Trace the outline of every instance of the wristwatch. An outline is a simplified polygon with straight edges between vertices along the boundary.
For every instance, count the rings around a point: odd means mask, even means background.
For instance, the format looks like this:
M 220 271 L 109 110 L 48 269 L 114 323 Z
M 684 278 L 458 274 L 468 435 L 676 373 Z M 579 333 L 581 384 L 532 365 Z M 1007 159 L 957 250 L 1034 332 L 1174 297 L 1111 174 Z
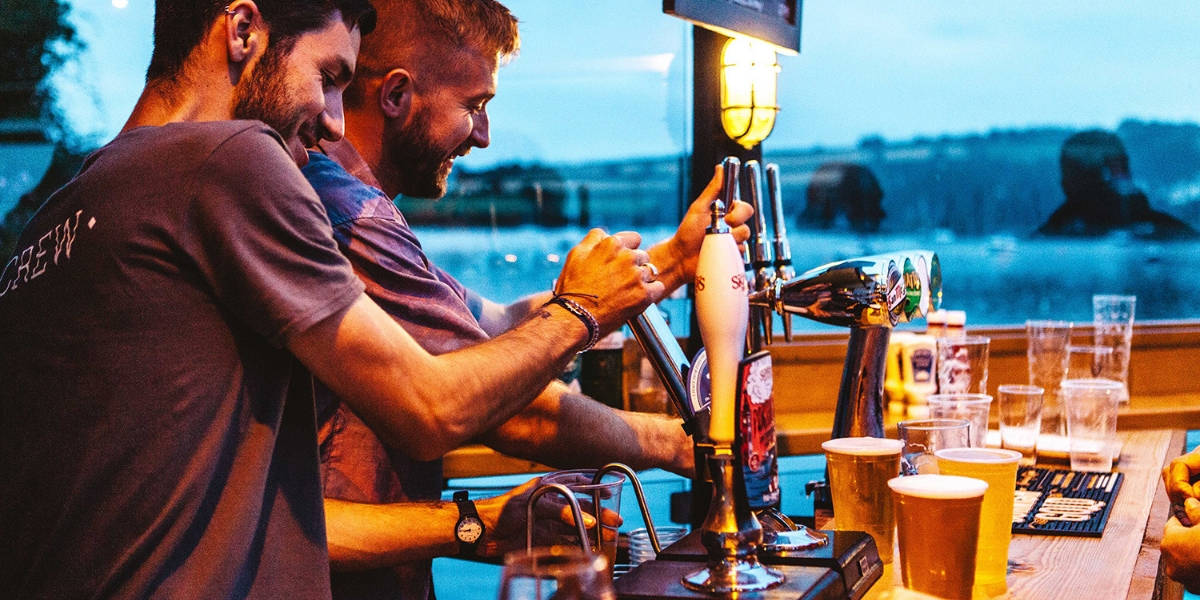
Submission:
M 484 522 L 479 518 L 474 502 L 468 498 L 468 491 L 463 490 L 454 492 L 453 499 L 459 510 L 459 518 L 455 526 L 455 536 L 459 543 L 459 555 L 467 557 L 474 556 L 485 530 Z

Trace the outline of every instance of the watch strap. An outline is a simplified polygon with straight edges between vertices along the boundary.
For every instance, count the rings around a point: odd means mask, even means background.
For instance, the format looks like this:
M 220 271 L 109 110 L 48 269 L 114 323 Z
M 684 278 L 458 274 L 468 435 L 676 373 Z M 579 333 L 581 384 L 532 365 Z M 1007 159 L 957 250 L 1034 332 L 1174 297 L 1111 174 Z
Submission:
M 458 507 L 459 517 L 455 526 L 455 537 L 458 541 L 459 545 L 459 555 L 465 557 L 472 557 L 476 555 L 478 547 L 483 536 L 482 535 L 473 542 L 467 542 L 458 537 L 458 529 L 464 520 L 472 519 L 479 523 L 481 530 L 484 526 L 482 521 L 479 517 L 477 509 L 473 501 L 469 499 L 469 492 L 465 490 L 460 490 L 453 493 L 453 500 Z

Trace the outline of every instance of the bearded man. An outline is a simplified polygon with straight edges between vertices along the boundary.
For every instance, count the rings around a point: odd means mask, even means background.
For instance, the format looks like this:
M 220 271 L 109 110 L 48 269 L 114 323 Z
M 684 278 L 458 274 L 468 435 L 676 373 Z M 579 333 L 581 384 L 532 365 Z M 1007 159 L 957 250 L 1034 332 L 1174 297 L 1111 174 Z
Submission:
M 123 132 L 88 158 L 78 175 L 48 199 L 31 220 L 0 277 L 0 481 L 0 588 L 7 598 L 328 598 L 330 593 L 311 375 L 334 390 L 394 446 L 431 459 L 462 442 L 461 432 L 502 422 L 530 400 L 510 391 L 547 384 L 588 339 L 622 324 L 662 294 L 662 283 L 651 282 L 636 235 L 589 234 L 563 268 L 562 292 L 601 296 L 585 315 L 561 304 L 548 304 L 507 335 L 461 352 L 432 357 L 371 301 L 334 242 L 325 210 L 297 167 L 307 160 L 304 146 L 342 135 L 341 94 L 354 72 L 360 39 L 374 27 L 374 12 L 367 0 L 157 0 L 154 50 L 145 89 Z M 452 397 L 427 382 L 457 381 Z
M 322 144 L 303 171 L 329 211 L 340 250 L 350 259 L 370 295 L 429 351 L 437 355 L 502 334 L 553 295 L 549 291 L 505 306 L 478 296 L 431 262 L 391 198 L 397 195 L 434 198 L 443 196 L 455 158 L 490 144 L 487 104 L 496 93 L 498 68 L 519 49 L 517 20 L 495 0 L 375 0 L 380 20 L 378 33 L 362 45 L 359 74 L 347 91 L 347 140 L 337 144 Z M 332 395 L 322 395 L 328 416 L 321 434 L 323 472 L 335 598 L 431 598 L 430 559 L 440 556 L 498 555 L 525 544 L 524 513 L 500 514 L 508 499 L 527 495 L 531 484 L 470 506 L 471 501 L 439 502 L 442 480 L 441 460 L 423 461 L 380 440 L 355 414 Z M 501 424 L 476 430 L 471 437 L 505 453 L 555 466 L 596 466 L 614 460 L 639 468 L 659 467 L 687 475 L 692 469 L 692 446 L 677 419 L 612 409 L 556 383 L 522 390 L 535 398 L 529 406 Z M 720 179 L 717 175 L 691 207 L 673 238 L 648 249 L 657 277 L 670 291 L 690 280 Z M 458 536 L 457 523 L 473 510 L 481 515 L 485 533 L 476 540 Z M 727 217 L 741 240 L 748 237 L 749 204 L 739 203 Z M 574 298 L 586 306 L 590 299 Z

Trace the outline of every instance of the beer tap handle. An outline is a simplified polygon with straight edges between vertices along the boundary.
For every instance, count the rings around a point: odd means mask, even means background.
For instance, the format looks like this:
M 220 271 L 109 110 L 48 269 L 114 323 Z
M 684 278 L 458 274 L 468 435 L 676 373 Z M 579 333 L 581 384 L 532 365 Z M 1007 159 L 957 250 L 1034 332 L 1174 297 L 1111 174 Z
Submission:
M 778 164 L 770 163 L 765 168 L 767 183 L 767 191 L 771 205 L 774 227 L 774 265 L 779 278 L 785 281 L 795 278 L 796 274 L 792 261 L 786 223 L 782 205 L 781 186 Z
M 750 246 L 752 253 L 752 259 L 756 277 L 756 290 L 764 289 L 775 275 L 773 249 L 767 238 L 766 213 L 764 207 L 763 195 L 761 191 L 761 167 L 758 161 L 751 160 L 746 163 L 744 168 L 750 202 L 755 212 L 751 222 Z
M 736 393 L 739 361 L 744 357 L 745 339 L 749 313 L 746 278 L 735 241 L 724 220 L 724 204 L 719 200 L 712 202 L 712 216 L 711 225 L 701 245 L 695 276 L 695 307 L 698 324 L 708 358 L 712 394 L 709 433 L 713 443 L 729 446 L 734 440 Z M 731 182 L 736 186 L 736 175 Z M 726 183 L 730 182 L 727 171 Z
M 696 414 L 700 407 L 694 406 L 688 396 L 685 375 L 692 364 L 676 340 L 658 307 L 652 304 L 641 315 L 629 320 L 627 324 L 665 387 L 669 398 L 684 421 L 684 429 L 690 435 L 694 435 Z
M 735 202 L 740 200 L 739 180 L 741 169 L 741 162 L 736 156 L 726 156 L 722 162 L 722 187 L 718 198 L 722 203 L 722 214 L 733 206 Z M 719 221 L 713 221 L 709 229 L 709 233 L 719 225 L 724 229 L 728 229 L 722 216 Z M 710 210 L 716 209 L 710 205 Z
M 768 241 L 763 196 L 761 192 L 761 169 L 759 161 L 751 160 L 744 165 L 744 173 L 750 202 L 755 211 L 750 224 L 750 233 L 749 244 L 754 275 L 753 291 L 761 291 L 773 285 L 776 275 L 773 264 L 774 254 L 771 243 Z M 755 308 L 752 312 L 750 346 L 752 351 L 759 351 L 766 345 L 773 343 L 773 326 L 771 309 Z
M 787 231 L 782 204 L 781 185 L 778 165 L 774 163 L 768 163 L 765 168 L 767 183 L 767 191 L 772 211 L 772 219 L 774 226 L 774 235 L 773 239 L 775 276 L 780 281 L 787 281 L 796 277 L 796 273 L 792 263 L 790 248 L 790 244 L 787 238 Z M 782 316 L 785 342 L 792 342 L 792 314 L 788 312 L 782 312 Z
M 735 203 L 741 200 L 740 182 L 741 162 L 737 157 L 727 156 L 722 160 L 723 184 L 719 199 L 723 202 L 723 210 L 727 212 L 733 209 Z M 744 267 L 745 272 L 750 273 L 752 268 L 749 243 L 744 243 L 738 248 Z

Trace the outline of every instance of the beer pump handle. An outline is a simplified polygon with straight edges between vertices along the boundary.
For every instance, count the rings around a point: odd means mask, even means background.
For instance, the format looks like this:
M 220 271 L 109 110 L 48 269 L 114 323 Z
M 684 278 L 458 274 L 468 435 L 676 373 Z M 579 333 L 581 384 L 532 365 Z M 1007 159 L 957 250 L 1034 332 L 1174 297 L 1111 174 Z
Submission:
M 763 195 L 761 191 L 761 167 L 758 161 L 751 160 L 746 163 L 744 168 L 750 202 L 755 211 L 751 223 L 751 232 L 749 245 L 752 253 L 753 266 L 757 275 L 766 272 L 773 273 L 774 254 L 772 245 L 768 240 L 766 215 L 764 208 Z
M 795 278 L 796 272 L 792 264 L 790 248 L 790 243 L 787 237 L 787 228 L 782 203 L 780 174 L 778 165 L 774 163 L 768 163 L 765 168 L 768 198 L 771 206 L 774 229 L 773 243 L 774 249 L 774 263 L 776 279 L 781 282 Z M 781 316 L 783 321 L 784 338 L 787 343 L 792 340 L 792 314 L 784 311 Z
M 696 406 L 689 398 L 686 381 L 686 375 L 692 364 L 670 330 L 669 326 L 656 305 L 650 305 L 644 312 L 628 322 L 634 336 L 665 387 L 669 397 L 679 415 L 683 418 L 685 431 L 690 435 L 696 434 L 696 414 L 701 407 Z
M 797 276 L 792 261 L 786 223 L 782 204 L 781 185 L 778 164 L 768 163 L 765 168 L 768 195 L 771 206 L 774 228 L 773 244 L 774 248 L 774 264 L 778 277 L 784 281 L 792 279 Z
M 734 440 L 736 393 L 739 363 L 744 355 L 745 339 L 749 314 L 746 277 L 742 261 L 733 237 L 724 221 L 724 205 L 719 199 L 712 203 L 712 224 L 702 243 L 695 276 L 695 299 L 697 320 L 708 359 L 712 393 L 709 430 L 709 437 L 714 444 L 729 446 Z M 731 185 L 738 185 L 735 171 Z M 726 184 L 730 183 L 729 171 L 726 171 Z
M 733 156 L 726 156 L 722 162 L 723 184 L 719 198 L 723 204 L 723 210 L 727 212 L 733 209 L 736 203 L 741 201 L 741 192 L 740 179 L 743 166 L 738 158 Z M 743 265 L 743 272 L 752 273 L 752 259 L 749 242 L 741 245 L 738 249 Z M 722 217 L 722 226 L 725 223 Z
M 754 280 L 752 289 L 759 292 L 775 284 L 776 274 L 773 264 L 774 256 L 771 243 L 768 239 L 766 216 L 761 188 L 761 170 L 759 161 L 751 160 L 744 165 L 744 175 L 750 203 L 754 209 L 754 214 L 750 223 L 750 235 L 748 245 L 751 251 Z M 770 345 L 773 341 L 773 310 L 757 307 L 751 310 L 752 319 L 748 344 L 752 352 L 762 350 L 765 345 Z

